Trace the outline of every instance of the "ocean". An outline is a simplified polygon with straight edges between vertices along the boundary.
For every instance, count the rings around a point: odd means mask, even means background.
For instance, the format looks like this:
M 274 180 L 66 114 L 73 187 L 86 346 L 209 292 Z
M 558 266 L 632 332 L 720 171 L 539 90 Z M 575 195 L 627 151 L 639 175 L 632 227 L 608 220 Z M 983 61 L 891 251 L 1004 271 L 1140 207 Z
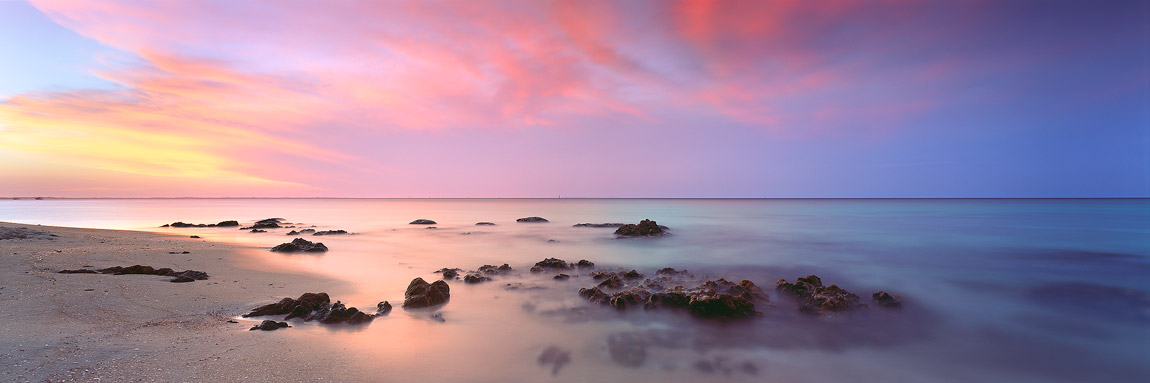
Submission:
M 247 246 L 243 252 L 257 267 L 318 274 L 332 279 L 331 298 L 371 311 L 383 299 L 397 306 L 393 313 L 360 327 L 299 324 L 280 335 L 344 344 L 347 351 L 389 368 L 390 379 L 453 381 L 640 381 L 941 382 L 1002 381 L 1021 382 L 1146 381 L 1150 375 L 1150 199 L 92 199 L 0 200 L 0 221 L 60 226 L 136 230 L 187 235 Z M 704 320 L 676 310 L 621 310 L 589 304 L 576 290 L 597 284 L 585 271 L 564 282 L 526 271 L 535 263 L 550 256 L 572 262 L 586 258 L 602 269 L 652 274 L 662 267 L 685 269 L 698 276 L 751 281 L 769 293 L 771 303 L 755 307 L 762 315 L 741 321 Z M 812 274 L 869 300 L 871 293 L 884 290 L 903 297 L 902 309 L 872 308 L 829 315 L 805 315 L 774 288 L 777 279 L 793 280 Z M 443 267 L 473 270 L 482 265 L 505 263 L 520 272 L 475 285 L 451 280 L 451 300 L 439 309 L 406 310 L 399 308 L 405 289 L 414 276 L 434 281 Z M 284 228 L 256 234 L 231 228 L 160 228 L 171 222 L 210 223 L 238 219 L 243 224 L 277 216 L 299 228 L 345 229 L 352 235 L 299 237 L 324 242 L 331 250 L 322 254 L 269 253 L 268 248 L 292 239 Z M 572 227 L 579 223 L 635 223 L 647 218 L 669 227 L 669 235 L 657 238 L 615 238 L 612 228 Z M 568 354 L 568 363 L 540 365 L 540 354 L 552 346 Z M 252 296 L 253 306 L 303 294 L 286 284 L 280 296 Z M 518 223 L 517 217 L 544 216 L 548 223 Z M 419 218 L 436 220 L 435 229 L 408 223 Z M 433 312 L 443 315 L 443 323 L 428 318 Z

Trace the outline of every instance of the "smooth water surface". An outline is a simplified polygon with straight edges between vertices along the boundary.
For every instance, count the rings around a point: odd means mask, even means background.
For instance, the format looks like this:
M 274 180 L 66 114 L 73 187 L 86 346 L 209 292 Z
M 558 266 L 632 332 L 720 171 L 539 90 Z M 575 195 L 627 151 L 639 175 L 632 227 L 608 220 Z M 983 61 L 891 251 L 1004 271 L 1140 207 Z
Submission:
M 381 300 L 399 303 L 411 278 L 439 279 L 432 271 L 446 266 L 472 270 L 482 265 L 508 263 L 521 273 L 478 285 L 451 281 L 452 301 L 437 309 L 396 311 L 361 328 L 298 325 L 284 335 L 344 344 L 399 380 L 425 378 L 430 370 L 441 380 L 572 381 L 1107 381 L 1145 381 L 1150 373 L 1150 200 L 624 200 L 219 199 L 159 199 L 151 200 L 0 200 L 0 221 L 66 226 L 143 230 L 191 235 L 252 246 L 245 255 L 287 269 L 318 273 L 345 282 L 327 293 L 349 305 L 372 309 Z M 549 257 L 592 260 L 601 268 L 635 269 L 649 274 L 662 267 L 685 268 L 698 275 L 751 280 L 770 293 L 773 306 L 758 308 L 762 317 L 734 322 L 701 321 L 679 311 L 618 311 L 585 303 L 575 291 L 595 284 L 586 274 L 564 282 L 526 272 L 534 262 Z M 869 300 L 870 293 L 883 289 L 905 297 L 903 310 L 872 309 L 824 318 L 802 315 L 772 289 L 776 280 L 816 274 Z M 291 239 L 283 228 L 255 234 L 229 228 L 158 228 L 170 222 L 211 223 L 233 219 L 246 223 L 277 216 L 302 227 L 349 230 L 355 235 L 304 238 L 325 242 L 332 250 L 322 255 L 269 253 L 266 249 Z M 573 223 L 636 222 L 647 217 L 671 228 L 672 235 L 661 238 L 615 239 L 610 228 L 572 228 Z M 556 373 L 535 361 L 549 345 L 571 352 L 571 361 Z M 611 352 L 625 346 L 642 350 L 640 363 Z M 417 218 L 435 219 L 437 230 L 407 223 Z M 516 223 L 516 217 L 544 216 L 550 223 Z M 275 301 L 280 297 L 252 297 L 253 304 Z M 445 324 L 428 319 L 432 312 L 442 313 Z M 301 295 L 288 284 L 283 296 Z M 479 221 L 495 222 L 497 226 L 474 226 Z

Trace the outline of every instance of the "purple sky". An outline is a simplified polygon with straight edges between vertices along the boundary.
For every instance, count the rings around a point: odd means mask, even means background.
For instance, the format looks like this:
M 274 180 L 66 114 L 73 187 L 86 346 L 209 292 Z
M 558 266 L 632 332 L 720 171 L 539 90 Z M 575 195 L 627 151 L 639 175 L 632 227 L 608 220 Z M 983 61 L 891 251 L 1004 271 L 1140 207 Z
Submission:
M 1150 3 L 1143 1 L 314 1 L 111 1 L 0 2 L 0 110 L 0 196 L 125 197 L 147 196 L 262 197 L 1150 197 Z

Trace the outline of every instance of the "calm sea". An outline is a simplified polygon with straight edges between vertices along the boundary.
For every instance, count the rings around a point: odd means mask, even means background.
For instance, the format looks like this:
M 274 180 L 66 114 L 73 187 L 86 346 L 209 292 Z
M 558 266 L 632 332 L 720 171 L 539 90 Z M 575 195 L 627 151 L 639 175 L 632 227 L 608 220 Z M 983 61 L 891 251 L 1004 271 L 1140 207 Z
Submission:
M 1147 381 L 1150 369 L 1150 199 L 809 200 L 516 199 L 145 199 L 141 200 L 0 200 L 0 221 L 202 235 L 205 239 L 250 245 L 244 255 L 273 267 L 317 273 L 338 281 L 328 293 L 350 306 L 371 307 L 380 301 L 402 302 L 404 289 L 413 276 L 436 280 L 435 269 L 508 263 L 522 272 L 544 257 L 593 261 L 599 266 L 651 273 L 661 267 L 685 268 L 699 275 L 750 280 L 770 291 L 772 302 L 785 299 L 772 291 L 775 281 L 813 274 L 865 297 L 882 289 L 905 297 L 904 309 L 822 317 L 798 316 L 779 307 L 759 307 L 764 316 L 747 321 L 720 323 L 695 319 L 681 312 L 622 311 L 588 305 L 575 290 L 595 284 L 586 275 L 563 283 L 528 273 L 476 285 L 452 282 L 452 300 L 440 309 L 446 323 L 428 320 L 429 312 L 399 310 L 356 331 L 302 324 L 281 335 L 347 344 L 348 352 L 367 356 L 398 380 L 426 380 L 430 370 L 439 381 L 932 381 L 1003 381 L 1020 382 Z M 348 230 L 356 235 L 316 237 L 332 249 L 324 255 L 282 255 L 265 249 L 291 239 L 283 228 L 256 235 L 231 228 L 158 228 L 170 222 L 212 223 L 235 219 L 244 223 L 278 216 L 303 227 Z M 610 228 L 571 227 L 576 223 L 636 222 L 647 217 L 671 228 L 672 235 L 655 239 L 615 239 Z M 571 361 L 555 374 L 536 360 L 549 345 L 571 352 Z M 252 297 L 253 304 L 301 294 L 288 284 L 281 297 Z M 438 221 L 435 231 L 407 223 L 419 217 Z M 516 217 L 544 216 L 550 223 L 516 223 Z M 507 290 L 508 283 L 545 288 Z M 620 360 L 620 345 L 629 347 L 628 359 Z M 474 226 L 479 221 L 495 222 L 496 226 Z

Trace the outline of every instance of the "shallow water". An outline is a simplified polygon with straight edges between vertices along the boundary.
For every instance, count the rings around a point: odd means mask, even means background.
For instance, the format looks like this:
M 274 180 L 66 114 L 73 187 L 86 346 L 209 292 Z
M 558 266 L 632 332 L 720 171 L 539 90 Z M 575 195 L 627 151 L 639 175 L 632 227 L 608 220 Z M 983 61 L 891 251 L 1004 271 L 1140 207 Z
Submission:
M 335 284 L 328 293 L 352 307 L 372 308 L 383 299 L 397 305 L 392 314 L 361 327 L 301 325 L 277 335 L 337 342 L 398 380 L 426 379 L 430 370 L 439 380 L 668 381 L 1140 381 L 1150 375 L 1150 200 L 520 200 L 270 199 L 248 200 L 167 199 L 159 200 L 0 200 L 0 221 L 201 235 L 205 239 L 251 245 L 246 255 L 286 269 L 319 273 L 349 284 Z M 525 270 L 545 257 L 592 260 L 601 268 L 633 268 L 648 274 L 661 267 L 685 268 L 697 275 L 751 280 L 769 292 L 773 306 L 758 308 L 764 315 L 747 321 L 719 322 L 696 319 L 679 311 L 617 311 L 585 303 L 575 290 L 595 284 L 586 274 L 561 283 Z M 798 315 L 791 303 L 773 291 L 774 280 L 812 274 L 866 297 L 883 289 L 905 297 L 903 310 L 871 310 L 829 317 Z M 414 276 L 435 280 L 434 270 L 447 266 L 472 270 L 482 265 L 508 263 L 521 273 L 474 286 L 453 280 L 451 302 L 435 310 L 400 310 L 405 287 Z M 314 237 L 332 249 L 324 255 L 270 253 L 265 249 L 291 239 L 283 228 L 256 235 L 231 228 L 157 228 L 170 222 L 211 223 L 232 219 L 244 222 L 278 216 L 302 226 L 348 230 L 355 235 Z M 575 228 L 575 223 L 636 222 L 647 217 L 671 228 L 671 236 L 654 239 L 615 239 L 610 228 Z M 551 345 L 570 352 L 571 361 L 553 375 L 552 367 L 536 363 L 541 352 Z M 641 349 L 646 357 L 611 355 L 611 344 Z M 253 305 L 301 294 L 288 284 L 280 297 L 252 297 Z M 435 230 L 407 223 L 417 218 L 436 219 Z M 516 217 L 545 216 L 551 223 L 516 223 Z M 508 283 L 545 288 L 507 290 Z M 432 312 L 443 313 L 445 324 L 428 319 Z M 474 226 L 479 221 L 494 221 L 497 226 Z

